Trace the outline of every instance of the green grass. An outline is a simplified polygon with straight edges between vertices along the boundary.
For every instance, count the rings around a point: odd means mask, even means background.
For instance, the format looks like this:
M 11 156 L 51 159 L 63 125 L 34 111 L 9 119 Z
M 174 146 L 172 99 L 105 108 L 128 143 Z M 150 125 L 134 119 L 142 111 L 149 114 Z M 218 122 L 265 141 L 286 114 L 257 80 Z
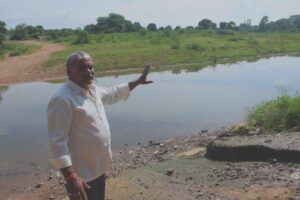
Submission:
M 4 58 L 6 56 L 16 56 L 20 55 L 29 54 L 39 49 L 40 49 L 40 47 L 39 45 L 27 44 L 23 44 L 19 42 L 11 41 L 5 41 L 1 47 L 0 45 L 0 59 Z
M 131 68 L 135 68 L 143 65 L 147 63 L 152 63 L 159 66 L 163 65 L 185 63 L 198 63 L 202 66 L 219 63 L 225 58 L 232 60 L 237 60 L 241 58 L 265 55 L 279 53 L 300 52 L 300 33 L 242 33 L 236 32 L 233 34 L 225 35 L 212 32 L 201 32 L 194 31 L 182 33 L 174 32 L 170 34 L 164 34 L 164 32 L 148 32 L 144 35 L 139 33 L 121 33 L 89 35 L 90 43 L 78 45 L 72 44 L 76 38 L 74 37 L 62 38 L 58 41 L 68 46 L 65 50 L 61 52 L 54 53 L 44 66 L 49 67 L 64 63 L 68 55 L 75 51 L 82 50 L 91 54 L 94 59 L 96 69 L 100 71 L 105 70 L 111 70 Z
M 253 127 L 258 127 L 262 128 L 266 132 L 275 132 L 287 130 L 294 128 L 299 129 L 300 127 L 300 96 L 291 97 L 286 95 L 279 96 L 277 99 L 265 102 L 257 106 L 254 110 L 249 113 L 247 121 L 248 124 Z

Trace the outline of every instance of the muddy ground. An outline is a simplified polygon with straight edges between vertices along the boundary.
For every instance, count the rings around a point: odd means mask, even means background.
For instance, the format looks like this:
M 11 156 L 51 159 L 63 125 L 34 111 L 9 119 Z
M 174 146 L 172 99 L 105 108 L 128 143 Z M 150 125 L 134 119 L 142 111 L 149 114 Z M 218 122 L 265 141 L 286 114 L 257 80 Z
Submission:
M 125 148 L 119 152 L 114 152 L 114 160 L 112 170 L 108 175 L 107 184 L 107 200 L 166 200 L 221 199 L 265 199 L 300 199 L 300 173 L 299 164 L 295 163 L 281 163 L 273 159 L 262 162 L 239 162 L 213 161 L 205 158 L 205 147 L 211 142 L 223 136 L 222 131 L 210 132 L 203 131 L 192 136 L 164 141 L 151 141 L 147 144 L 139 144 L 135 147 Z M 10 198 L 11 200 L 20 199 L 20 200 L 27 199 L 38 200 L 45 199 L 49 200 L 60 199 L 67 199 L 64 187 L 64 180 L 57 172 L 52 171 L 47 174 L 43 174 L 37 182 L 33 183 L 29 186 L 13 193 Z
M 10 57 L 0 60 L 0 85 L 7 85 L 11 84 L 22 83 L 32 81 L 38 81 L 52 79 L 65 76 L 65 70 L 64 66 L 59 66 L 52 68 L 47 68 L 43 67 L 43 63 L 47 61 L 52 53 L 65 49 L 65 46 L 58 44 L 50 43 L 39 41 L 24 41 L 21 43 L 28 44 L 33 44 L 41 46 L 40 49 L 30 54 L 18 56 Z

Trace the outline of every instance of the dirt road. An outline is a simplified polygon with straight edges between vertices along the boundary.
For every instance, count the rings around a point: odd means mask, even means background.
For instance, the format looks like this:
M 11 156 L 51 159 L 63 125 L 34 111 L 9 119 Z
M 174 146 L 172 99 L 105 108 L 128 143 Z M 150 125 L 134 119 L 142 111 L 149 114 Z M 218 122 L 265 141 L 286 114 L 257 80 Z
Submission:
M 42 46 L 39 50 L 33 53 L 28 55 L 24 55 L 13 57 L 9 57 L 3 60 L 0 60 L 0 85 L 7 85 L 17 83 L 50 79 L 56 77 L 61 77 L 65 75 L 65 70 L 63 66 L 59 66 L 49 69 L 43 68 L 42 64 L 46 61 L 52 53 L 63 50 L 65 48 L 63 45 L 43 42 L 37 41 L 26 41 L 22 43 L 29 44 L 36 44 Z

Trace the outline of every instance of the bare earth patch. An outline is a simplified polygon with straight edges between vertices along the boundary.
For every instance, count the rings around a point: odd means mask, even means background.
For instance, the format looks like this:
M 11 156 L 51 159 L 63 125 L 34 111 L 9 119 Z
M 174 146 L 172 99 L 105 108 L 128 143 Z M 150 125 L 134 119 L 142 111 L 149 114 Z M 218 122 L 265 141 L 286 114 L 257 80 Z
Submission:
M 63 66 L 59 66 L 49 69 L 44 68 L 42 65 L 49 57 L 53 53 L 58 51 L 62 51 L 65 47 L 63 45 L 43 42 L 37 41 L 26 41 L 22 43 L 29 44 L 34 44 L 43 46 L 39 50 L 29 55 L 23 55 L 14 57 L 10 57 L 3 59 L 5 60 L 0 60 L 0 85 L 8 85 L 14 83 L 19 83 L 33 81 L 38 81 L 43 80 L 60 77 L 64 76 L 65 70 Z

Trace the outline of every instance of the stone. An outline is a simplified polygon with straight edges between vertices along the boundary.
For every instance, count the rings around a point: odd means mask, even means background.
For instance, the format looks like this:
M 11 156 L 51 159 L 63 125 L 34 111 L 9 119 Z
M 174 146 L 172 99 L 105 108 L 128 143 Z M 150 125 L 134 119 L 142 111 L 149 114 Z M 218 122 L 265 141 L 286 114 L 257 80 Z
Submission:
M 206 148 L 204 147 L 196 147 L 198 148 L 191 149 L 191 150 L 180 153 L 176 156 L 180 157 L 191 157 L 196 155 L 203 154 L 206 152 Z
M 168 176 L 169 176 L 173 175 L 174 171 L 174 169 L 173 168 L 169 168 L 166 172 L 165 174 Z

